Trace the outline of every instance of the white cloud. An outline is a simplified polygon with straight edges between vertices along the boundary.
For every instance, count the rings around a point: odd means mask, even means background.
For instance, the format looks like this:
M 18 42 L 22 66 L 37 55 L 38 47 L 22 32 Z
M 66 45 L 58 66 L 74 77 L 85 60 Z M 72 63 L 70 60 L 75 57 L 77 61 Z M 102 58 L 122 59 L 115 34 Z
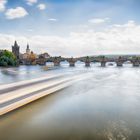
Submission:
M 46 5 L 44 4 L 38 4 L 38 6 L 37 6 L 39 10 L 45 10 L 46 9 Z
M 27 14 L 28 16 L 28 12 L 22 7 L 17 7 L 14 9 L 12 8 L 7 10 L 5 14 L 7 19 L 13 19 L 25 17 Z
M 86 30 L 81 32 L 72 32 L 68 37 L 52 36 L 35 35 L 30 37 L 9 35 L 0 34 L 0 49 L 6 49 L 4 48 L 10 49 L 10 47 L 14 41 L 16 39 L 19 43 L 20 47 L 21 45 L 22 52 L 25 51 L 27 42 L 29 42 L 30 45 L 32 50 L 38 53 L 45 51 L 49 52 L 51 55 L 55 55 L 60 56 L 58 55 L 67 56 L 75 56 L 103 54 L 140 54 L 140 25 L 138 25 L 134 22 L 130 21 L 128 21 L 128 23 L 121 25 L 114 25 L 110 28 L 108 28 L 103 31 Z
M 51 21 L 57 21 L 57 19 L 53 18 L 51 18 L 47 20 Z
M 105 23 L 110 22 L 110 18 L 95 18 L 91 19 L 87 22 L 94 24 L 101 24 Z
M 5 6 L 7 2 L 7 0 L 0 0 L 0 12 L 2 12 L 7 8 Z
M 28 5 L 32 5 L 38 2 L 38 0 L 26 0 Z
M 130 27 L 135 27 L 136 25 L 135 21 L 131 20 L 129 20 L 128 23 L 122 25 L 116 24 L 113 25 L 113 27 L 123 28 Z

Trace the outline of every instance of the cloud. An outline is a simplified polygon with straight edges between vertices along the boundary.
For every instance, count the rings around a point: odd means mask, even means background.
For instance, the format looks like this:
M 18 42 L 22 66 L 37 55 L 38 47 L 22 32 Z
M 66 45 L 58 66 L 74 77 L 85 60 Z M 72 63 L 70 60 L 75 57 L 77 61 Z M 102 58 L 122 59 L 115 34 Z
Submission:
M 38 2 L 38 0 L 26 0 L 26 1 L 28 5 L 32 5 Z
M 38 53 L 45 52 L 47 52 L 46 51 L 52 55 L 56 55 L 69 56 L 69 57 L 74 56 L 99 55 L 97 54 L 140 54 L 140 38 L 139 40 L 140 34 L 140 25 L 138 25 L 133 21 L 129 21 L 125 24 L 119 25 L 114 25 L 102 31 L 94 31 L 93 29 L 80 32 L 72 32 L 66 37 L 56 36 L 34 35 L 29 37 L 23 36 L 19 36 L 0 34 L 0 49 L 6 49 L 4 48 L 10 49 L 10 47 L 14 41 L 16 39 L 21 47 L 21 52 L 25 52 L 27 42 L 29 42 L 30 46 L 33 51 Z
M 7 2 L 7 0 L 0 0 L 0 12 L 2 12 L 7 8 L 5 6 Z
M 37 6 L 39 10 L 45 10 L 46 9 L 46 5 L 44 4 L 38 4 L 38 6 Z
M 15 19 L 24 17 L 29 14 L 28 13 L 23 7 L 17 7 L 14 9 L 12 8 L 7 10 L 5 14 L 7 19 Z
M 54 22 L 58 20 L 54 18 L 47 19 L 50 21 L 54 21 Z
M 114 24 L 113 27 L 122 28 L 131 27 L 135 27 L 136 25 L 135 21 L 131 20 L 130 19 L 127 23 L 122 25 L 118 24 Z
M 87 22 L 94 24 L 101 24 L 105 23 L 110 22 L 110 18 L 95 18 L 91 19 Z

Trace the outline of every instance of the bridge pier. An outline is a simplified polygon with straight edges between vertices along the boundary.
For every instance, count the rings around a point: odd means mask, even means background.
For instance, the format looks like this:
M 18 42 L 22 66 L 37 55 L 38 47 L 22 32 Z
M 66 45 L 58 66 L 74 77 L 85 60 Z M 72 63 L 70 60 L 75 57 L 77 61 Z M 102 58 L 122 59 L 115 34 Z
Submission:
M 106 65 L 106 61 L 104 55 L 101 60 L 101 67 L 105 67 Z
M 138 58 L 136 58 L 132 61 L 133 67 L 139 67 L 140 64 Z
M 40 65 L 45 65 L 46 63 L 46 61 L 42 60 L 40 60 L 36 63 Z
M 106 66 L 106 62 L 105 61 L 101 61 L 101 67 L 105 67 Z
M 121 62 L 117 62 L 117 67 L 122 67 L 123 65 L 123 63 Z
M 90 67 L 90 59 L 87 55 L 85 62 L 85 67 Z
M 54 62 L 54 66 L 60 66 L 60 62 Z
M 69 66 L 71 67 L 75 67 L 75 63 L 70 62 Z
M 123 65 L 122 57 L 119 57 L 116 63 L 117 63 L 117 67 L 122 67 Z
M 71 67 L 75 67 L 75 62 L 74 58 L 72 58 L 68 61 L 69 63 L 70 68 Z
M 90 62 L 85 62 L 85 66 L 88 67 L 90 67 Z
M 54 66 L 60 66 L 60 60 L 58 58 L 54 58 L 54 62 L 53 60 Z
M 139 62 L 133 62 L 133 67 L 139 67 L 140 63 L 139 65 Z

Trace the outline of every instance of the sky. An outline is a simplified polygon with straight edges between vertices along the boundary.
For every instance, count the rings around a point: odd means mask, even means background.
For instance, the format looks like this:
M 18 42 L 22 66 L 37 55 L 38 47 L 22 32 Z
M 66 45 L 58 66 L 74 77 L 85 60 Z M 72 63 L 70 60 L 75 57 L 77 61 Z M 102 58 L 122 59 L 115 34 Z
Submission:
M 83 56 L 87 55 L 110 54 L 140 54 L 140 20 L 139 16 L 140 10 L 140 0 L 0 0 L 0 49 L 11 49 L 11 46 L 16 39 L 20 46 L 21 52 L 25 52 L 26 46 L 28 42 L 31 49 L 36 53 L 40 53 L 47 52 L 52 55 L 60 56 Z

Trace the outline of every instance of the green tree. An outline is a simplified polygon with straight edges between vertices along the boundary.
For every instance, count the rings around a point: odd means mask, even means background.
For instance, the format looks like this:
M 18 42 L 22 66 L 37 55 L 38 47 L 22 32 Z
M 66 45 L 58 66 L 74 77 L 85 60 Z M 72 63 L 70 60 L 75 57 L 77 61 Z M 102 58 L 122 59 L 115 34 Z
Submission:
M 6 50 L 2 51 L 2 52 L 0 56 L 0 66 L 16 66 L 17 65 L 17 61 L 15 55 L 11 52 L 7 50 Z

